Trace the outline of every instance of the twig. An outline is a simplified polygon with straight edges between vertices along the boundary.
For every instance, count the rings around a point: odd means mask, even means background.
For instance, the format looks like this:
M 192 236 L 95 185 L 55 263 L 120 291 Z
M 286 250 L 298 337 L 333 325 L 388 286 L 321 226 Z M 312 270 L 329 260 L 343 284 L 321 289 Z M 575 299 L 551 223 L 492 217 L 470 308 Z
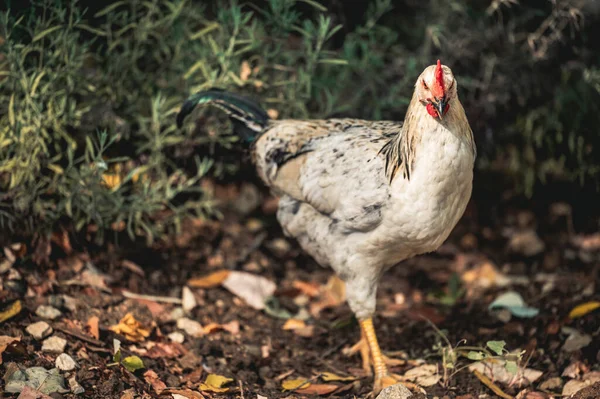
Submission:
M 180 304 L 183 302 L 180 298 L 160 296 L 137 294 L 125 290 L 121 292 L 123 296 L 130 299 L 139 299 L 148 300 L 156 302 L 170 303 L 175 304 Z
M 514 399 L 513 397 L 507 394 L 503 391 L 486 376 L 476 370 L 473 370 L 473 374 L 485 385 L 490 389 L 497 395 L 505 399 Z
M 82 333 L 63 327 L 59 326 L 55 326 L 56 329 L 64 333 L 72 336 L 86 342 L 100 347 L 105 345 L 104 341 L 97 340 L 93 338 L 87 336 Z

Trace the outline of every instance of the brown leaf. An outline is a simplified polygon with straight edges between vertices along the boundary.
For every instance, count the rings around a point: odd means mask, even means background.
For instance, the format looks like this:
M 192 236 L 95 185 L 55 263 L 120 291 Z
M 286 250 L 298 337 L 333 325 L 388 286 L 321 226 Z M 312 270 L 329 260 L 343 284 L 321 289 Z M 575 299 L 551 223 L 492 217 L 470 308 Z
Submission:
M 321 288 L 320 299 L 315 303 L 311 304 L 310 308 L 310 312 L 313 316 L 317 317 L 322 310 L 332 307 L 336 307 L 342 304 L 346 298 L 346 290 L 345 283 L 340 278 L 335 275 L 332 275 L 325 286 Z
M 225 324 L 211 323 L 203 327 L 204 333 L 207 334 L 213 333 L 219 331 L 226 331 L 234 335 L 238 334 L 240 330 L 239 322 L 235 320 Z
M 100 339 L 99 326 L 99 319 L 97 316 L 93 316 L 88 319 L 88 320 L 86 324 L 87 331 L 96 339 Z
M 160 395 L 167 387 L 165 383 L 161 380 L 159 378 L 157 374 L 152 370 L 147 370 L 144 374 L 144 380 L 151 385 L 156 393 Z
M 320 287 L 317 283 L 311 282 L 306 282 L 298 280 L 295 280 L 292 284 L 293 287 L 297 289 L 302 293 L 308 296 L 309 297 L 316 297 L 318 296 L 320 291 Z
M 179 395 L 189 399 L 204 399 L 204 397 L 201 393 L 187 389 L 168 389 L 163 391 L 163 394 Z
M 332 393 L 340 387 L 338 385 L 330 384 L 311 384 L 309 387 L 303 388 L 295 390 L 296 393 L 310 395 L 327 395 Z
M 159 342 L 152 345 L 147 351 L 144 355 L 145 356 L 153 359 L 164 358 L 168 359 L 172 358 L 176 358 L 183 355 L 188 352 L 182 345 L 174 342 L 168 343 Z
M 145 277 L 145 273 L 143 269 L 138 265 L 131 261 L 127 260 L 122 260 L 121 265 L 125 268 L 138 275 L 142 277 Z
M 138 322 L 130 312 L 122 318 L 118 324 L 110 327 L 110 330 L 118 334 L 122 334 L 128 340 L 134 342 L 141 342 L 145 340 L 150 334 L 150 330 L 142 325 L 139 321 Z
M 282 327 L 283 330 L 293 330 L 306 327 L 306 323 L 302 320 L 298 319 L 293 319 L 293 318 L 287 320 Z
M 20 341 L 21 337 L 14 337 L 1 335 L 0 338 L 0 364 L 2 364 L 2 355 L 9 346 L 16 342 Z
M 20 395 L 16 398 L 19 399 L 52 399 L 52 397 L 47 395 L 32 388 L 28 386 L 25 386 L 21 391 Z
M 322 372 L 320 378 L 325 381 L 329 382 L 330 381 L 354 381 L 358 378 L 351 376 L 343 377 L 333 373 L 329 372 Z
M 68 256 L 72 253 L 72 249 L 67 231 L 63 230 L 59 231 L 61 232 L 56 232 L 52 233 L 51 237 L 51 241 L 61 248 Z
M 222 284 L 225 279 L 229 276 L 230 272 L 229 270 L 220 270 L 212 273 L 208 275 L 203 277 L 193 278 L 188 281 L 187 285 L 194 288 L 211 288 L 216 287 Z

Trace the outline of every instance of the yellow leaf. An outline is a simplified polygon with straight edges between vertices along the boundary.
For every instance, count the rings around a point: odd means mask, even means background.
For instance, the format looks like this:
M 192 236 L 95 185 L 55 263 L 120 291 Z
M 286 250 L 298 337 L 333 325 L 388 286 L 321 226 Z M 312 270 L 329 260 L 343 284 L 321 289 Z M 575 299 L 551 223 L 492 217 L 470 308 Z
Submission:
M 220 270 L 203 277 L 189 279 L 187 284 L 191 287 L 196 288 L 212 288 L 218 286 L 229 276 L 230 272 L 229 270 Z
M 282 330 L 293 330 L 297 329 L 304 328 L 306 327 L 306 323 L 302 320 L 291 318 L 293 319 L 288 319 L 284 324 L 282 328 L 284 329 Z
M 17 300 L 4 310 L 0 312 L 0 323 L 1 323 L 17 315 L 21 311 L 22 307 L 20 300 Z
M 234 380 L 220 375 L 214 374 L 209 374 L 206 379 L 204 383 L 200 383 L 200 390 L 204 391 L 208 391 L 220 393 L 226 392 L 230 389 L 222 386 Z
M 307 388 L 312 384 L 306 380 L 308 379 L 302 378 L 298 378 L 300 379 L 293 379 L 287 380 L 282 383 L 282 388 L 285 390 L 292 390 L 303 389 Z
M 598 301 L 591 301 L 579 305 L 572 309 L 570 313 L 569 314 L 569 318 L 573 319 L 582 317 L 583 316 L 599 308 L 600 308 L 600 302 Z
M 325 372 L 321 374 L 321 379 L 324 381 L 355 381 L 356 377 L 351 376 L 345 377 L 340 376 L 333 373 L 327 372 Z
M 150 334 L 150 330 L 145 327 L 138 321 L 134 317 L 130 312 L 122 318 L 118 324 L 110 327 L 110 330 L 115 332 L 115 333 L 124 335 L 127 340 L 134 342 L 140 342 L 145 340 Z

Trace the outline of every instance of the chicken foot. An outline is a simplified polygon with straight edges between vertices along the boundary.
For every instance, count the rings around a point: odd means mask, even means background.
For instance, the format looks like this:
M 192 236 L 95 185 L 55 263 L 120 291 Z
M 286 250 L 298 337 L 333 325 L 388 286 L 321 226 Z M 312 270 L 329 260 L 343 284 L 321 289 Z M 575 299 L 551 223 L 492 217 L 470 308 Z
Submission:
M 398 379 L 392 374 L 388 372 L 387 365 L 396 365 L 404 363 L 399 360 L 389 358 L 382 354 L 378 342 L 373 324 L 372 318 L 368 318 L 360 321 L 361 334 L 361 338 L 359 342 L 344 352 L 347 355 L 352 355 L 360 352 L 362 360 L 362 367 L 368 375 L 372 375 L 371 364 L 375 373 L 374 386 L 373 393 L 377 394 L 385 387 L 398 383 Z

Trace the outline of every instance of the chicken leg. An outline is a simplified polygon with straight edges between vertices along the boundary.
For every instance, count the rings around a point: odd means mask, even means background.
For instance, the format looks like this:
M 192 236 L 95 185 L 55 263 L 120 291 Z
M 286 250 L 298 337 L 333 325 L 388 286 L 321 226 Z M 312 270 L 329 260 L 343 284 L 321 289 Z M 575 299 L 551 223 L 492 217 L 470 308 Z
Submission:
M 399 382 L 394 376 L 388 372 L 387 364 L 401 364 L 401 361 L 390 359 L 382 354 L 378 342 L 373 324 L 372 318 L 368 318 L 360 320 L 361 340 L 345 353 L 349 355 L 359 352 L 361 355 L 363 368 L 368 375 L 371 375 L 371 364 L 375 373 L 373 393 L 378 394 L 384 388 Z

